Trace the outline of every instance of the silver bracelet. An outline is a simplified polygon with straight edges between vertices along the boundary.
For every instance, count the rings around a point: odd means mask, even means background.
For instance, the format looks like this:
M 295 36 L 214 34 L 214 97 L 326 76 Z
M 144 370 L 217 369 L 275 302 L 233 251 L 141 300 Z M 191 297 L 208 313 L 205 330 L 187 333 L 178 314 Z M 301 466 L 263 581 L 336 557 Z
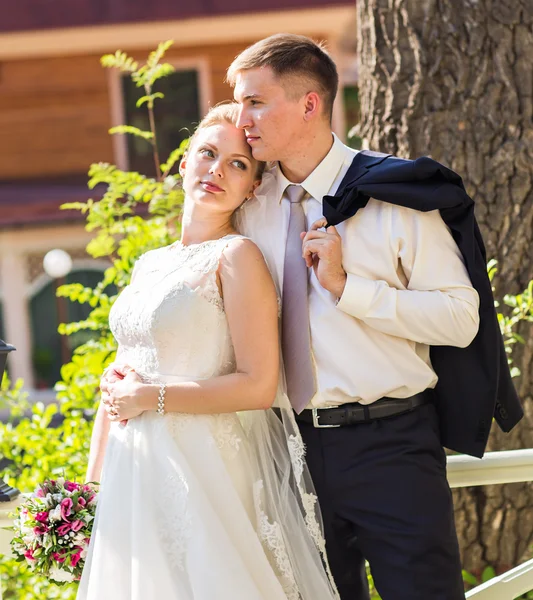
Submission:
M 165 399 L 166 387 L 167 387 L 166 383 L 160 383 L 159 389 L 158 402 L 157 409 L 157 413 L 162 416 L 165 414 Z

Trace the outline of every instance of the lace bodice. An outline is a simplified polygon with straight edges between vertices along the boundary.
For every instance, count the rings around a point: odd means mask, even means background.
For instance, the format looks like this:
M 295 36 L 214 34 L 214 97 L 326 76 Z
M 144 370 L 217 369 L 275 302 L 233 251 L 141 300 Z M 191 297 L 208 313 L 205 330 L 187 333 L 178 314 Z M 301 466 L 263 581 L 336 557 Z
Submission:
M 242 236 L 230 235 L 217 240 L 186 246 L 180 242 L 143 254 L 136 263 L 130 284 L 122 292 L 112 308 L 110 315 L 110 327 L 119 345 L 120 361 L 129 363 L 145 380 L 171 380 L 175 378 L 205 379 L 235 371 L 235 359 L 222 299 L 217 286 L 216 273 L 222 253 L 231 241 Z

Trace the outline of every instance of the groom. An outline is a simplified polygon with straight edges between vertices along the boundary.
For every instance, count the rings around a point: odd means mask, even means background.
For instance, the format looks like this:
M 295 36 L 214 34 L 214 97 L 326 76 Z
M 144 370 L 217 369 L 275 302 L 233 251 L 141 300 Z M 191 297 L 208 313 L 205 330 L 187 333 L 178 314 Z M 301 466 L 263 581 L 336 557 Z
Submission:
M 335 64 L 321 46 L 302 36 L 279 33 L 255 44 L 240 54 L 228 69 L 228 79 L 240 108 L 239 126 L 244 129 L 255 159 L 276 162 L 255 195 L 267 197 L 248 204 L 244 210 L 245 232 L 261 246 L 282 297 L 282 344 L 289 393 L 307 449 L 308 464 L 315 483 L 323 515 L 328 554 L 342 600 L 364 600 L 369 598 L 364 559 L 369 561 L 376 587 L 384 600 L 461 600 L 464 596 L 451 493 L 446 478 L 446 461 L 439 435 L 439 421 L 432 395 L 438 379 L 430 359 L 430 346 L 468 347 L 479 327 L 479 301 L 458 248 L 438 211 L 420 212 L 371 198 L 362 210 L 336 227 L 327 227 L 322 210 L 322 197 L 335 193 L 357 153 L 343 144 L 331 131 L 331 115 L 339 81 Z

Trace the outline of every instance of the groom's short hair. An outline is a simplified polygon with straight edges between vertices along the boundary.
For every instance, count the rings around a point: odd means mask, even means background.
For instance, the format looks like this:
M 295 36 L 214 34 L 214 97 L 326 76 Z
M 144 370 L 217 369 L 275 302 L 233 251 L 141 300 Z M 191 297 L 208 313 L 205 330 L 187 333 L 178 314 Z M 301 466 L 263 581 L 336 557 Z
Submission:
M 337 92 L 339 79 L 336 65 L 325 49 L 324 45 L 305 36 L 283 33 L 273 35 L 259 41 L 247 48 L 236 57 L 228 69 L 226 80 L 234 87 L 238 72 L 269 66 L 277 77 L 298 78 L 314 82 L 324 104 L 324 112 L 331 120 L 334 102 Z

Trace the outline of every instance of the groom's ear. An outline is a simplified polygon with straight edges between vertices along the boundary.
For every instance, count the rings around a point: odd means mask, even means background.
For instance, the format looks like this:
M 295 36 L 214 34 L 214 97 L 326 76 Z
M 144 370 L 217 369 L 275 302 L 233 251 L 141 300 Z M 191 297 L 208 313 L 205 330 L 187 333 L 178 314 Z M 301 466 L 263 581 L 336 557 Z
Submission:
M 312 91 L 307 93 L 304 100 L 304 120 L 308 121 L 314 118 L 320 114 L 322 101 L 318 93 Z

